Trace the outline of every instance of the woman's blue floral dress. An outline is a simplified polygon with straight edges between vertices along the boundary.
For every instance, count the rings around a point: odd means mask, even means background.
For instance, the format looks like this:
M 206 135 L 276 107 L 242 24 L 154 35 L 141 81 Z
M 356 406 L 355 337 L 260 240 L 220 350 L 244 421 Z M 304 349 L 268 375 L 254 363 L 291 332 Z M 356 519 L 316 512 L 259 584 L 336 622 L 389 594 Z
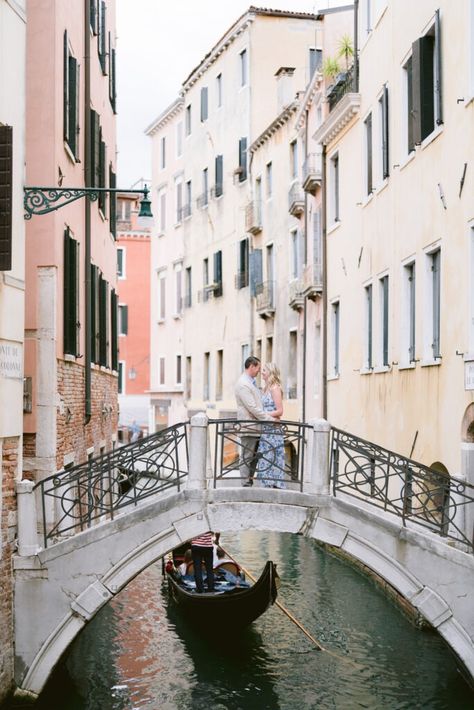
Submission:
M 257 479 L 261 480 L 265 487 L 285 488 L 284 477 L 285 464 L 284 455 L 284 438 L 283 433 L 277 433 L 279 429 L 272 426 L 264 426 L 257 451 L 258 461 L 256 469 L 256 475 Z M 277 410 L 270 392 L 262 394 L 262 402 L 264 411 L 270 412 Z

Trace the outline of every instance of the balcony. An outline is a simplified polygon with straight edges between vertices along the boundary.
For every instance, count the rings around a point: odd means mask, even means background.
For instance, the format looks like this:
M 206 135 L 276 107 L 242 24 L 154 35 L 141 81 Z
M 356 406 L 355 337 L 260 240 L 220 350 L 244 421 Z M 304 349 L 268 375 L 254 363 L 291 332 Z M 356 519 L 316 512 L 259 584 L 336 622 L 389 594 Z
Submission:
M 289 287 L 289 306 L 293 309 L 298 311 L 302 309 L 304 304 L 304 283 L 302 279 L 298 278 L 290 282 Z
M 207 190 L 200 195 L 198 196 L 196 200 L 196 204 L 198 209 L 202 209 L 208 206 L 209 200 L 209 194 Z
M 275 281 L 268 281 L 256 285 L 255 291 L 256 297 L 256 309 L 259 316 L 265 319 L 274 315 L 275 311 Z
M 321 155 L 312 153 L 308 155 L 303 165 L 303 181 L 302 186 L 304 191 L 314 195 L 318 186 L 321 186 L 322 174 Z
M 206 302 L 212 298 L 222 297 L 223 293 L 223 286 L 222 281 L 218 281 L 204 286 L 202 290 L 198 291 L 198 302 Z
M 258 201 L 252 201 L 247 204 L 245 217 L 246 219 L 246 231 L 251 233 L 255 235 L 259 233 L 262 229 L 261 210 L 261 203 Z
M 317 296 L 322 294 L 323 289 L 322 266 L 321 260 L 308 265 L 304 268 L 302 281 L 303 283 L 303 295 L 311 300 L 315 300 Z
M 353 91 L 353 68 L 351 67 L 348 71 L 339 73 L 336 78 L 334 84 L 329 86 L 326 92 L 326 97 L 328 101 L 330 111 L 332 111 L 338 102 L 342 99 L 344 95 Z
M 223 185 L 220 183 L 216 183 L 211 189 L 210 193 L 212 198 L 218 198 L 222 196 L 223 194 Z
M 289 194 L 289 211 L 293 216 L 297 217 L 301 216 L 304 212 L 305 200 L 303 191 L 299 182 L 295 182 L 290 189 Z

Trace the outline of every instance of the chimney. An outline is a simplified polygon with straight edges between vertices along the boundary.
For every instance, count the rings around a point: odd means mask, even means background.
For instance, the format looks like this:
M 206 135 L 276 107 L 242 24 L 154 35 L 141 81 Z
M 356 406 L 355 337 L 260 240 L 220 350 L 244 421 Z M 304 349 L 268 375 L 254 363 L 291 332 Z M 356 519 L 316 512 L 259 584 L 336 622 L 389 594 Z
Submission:
M 280 67 L 280 68 L 275 75 L 277 79 L 277 92 L 278 110 L 279 112 L 293 101 L 295 97 L 295 93 L 293 85 L 293 75 L 296 68 L 290 67 Z

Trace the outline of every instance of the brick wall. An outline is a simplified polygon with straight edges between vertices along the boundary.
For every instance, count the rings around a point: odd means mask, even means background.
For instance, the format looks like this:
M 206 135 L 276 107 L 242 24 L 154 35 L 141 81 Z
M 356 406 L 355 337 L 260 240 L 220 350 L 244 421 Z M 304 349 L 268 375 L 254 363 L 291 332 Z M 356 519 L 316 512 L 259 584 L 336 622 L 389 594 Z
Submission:
M 15 437 L 3 439 L 2 445 L 1 464 L 2 468 L 1 485 L 0 551 L 0 703 L 12 688 L 13 680 L 13 592 L 12 555 L 15 551 L 14 544 L 16 517 L 15 479 L 17 474 L 18 454 L 20 439 Z

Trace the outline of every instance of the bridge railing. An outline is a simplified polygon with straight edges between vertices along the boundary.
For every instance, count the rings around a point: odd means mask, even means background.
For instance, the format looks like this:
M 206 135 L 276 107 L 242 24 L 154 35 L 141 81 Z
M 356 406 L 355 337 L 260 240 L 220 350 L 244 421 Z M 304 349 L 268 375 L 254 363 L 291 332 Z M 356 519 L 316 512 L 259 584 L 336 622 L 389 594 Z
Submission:
M 180 491 L 188 471 L 188 451 L 187 424 L 180 423 L 143 439 L 92 459 L 84 463 L 59 472 L 39 482 L 34 488 L 41 501 L 44 544 L 45 548 L 60 536 L 74 534 L 105 520 L 112 519 L 119 512 L 128 507 L 136 506 L 144 500 L 173 487 Z
M 303 478 L 305 462 L 305 452 L 308 436 L 312 429 L 309 425 L 291 421 L 279 421 L 271 422 L 228 419 L 209 420 L 211 446 L 213 444 L 212 464 L 214 488 L 224 485 L 243 485 L 252 477 L 254 485 L 291 490 L 303 490 Z
M 357 498 L 402 518 L 404 526 L 409 521 L 441 536 L 462 543 L 474 552 L 472 522 L 474 514 L 474 487 L 466 482 L 397 454 L 372 443 L 336 428 L 331 429 L 331 460 L 330 465 L 333 496 L 343 493 Z

